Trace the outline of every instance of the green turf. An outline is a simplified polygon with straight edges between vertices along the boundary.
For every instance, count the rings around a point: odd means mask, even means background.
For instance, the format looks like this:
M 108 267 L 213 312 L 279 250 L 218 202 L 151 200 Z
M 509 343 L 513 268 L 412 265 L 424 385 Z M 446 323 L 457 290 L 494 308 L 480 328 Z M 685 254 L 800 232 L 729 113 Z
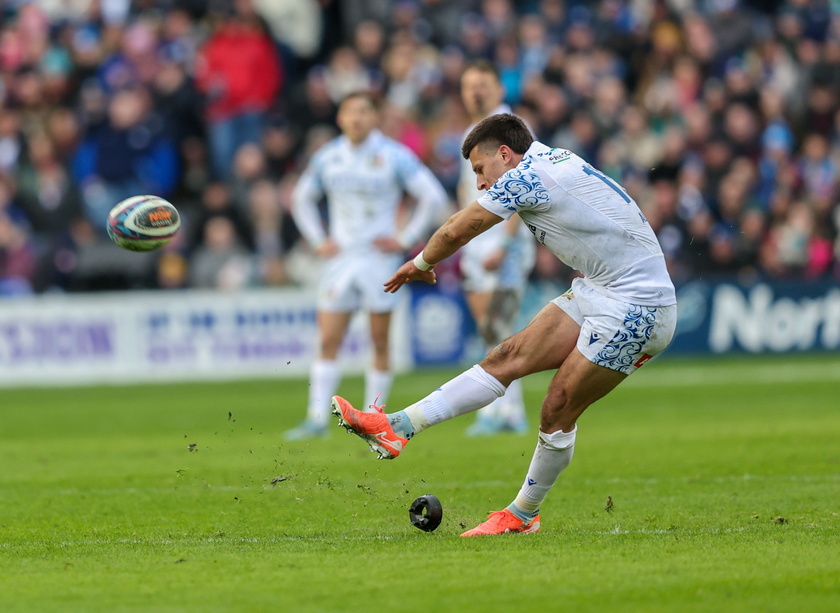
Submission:
M 792 359 L 701 361 L 664 358 L 647 366 L 582 417 L 575 458 L 542 509 L 542 534 L 461 540 L 457 534 L 513 499 L 533 450 L 535 436 L 465 439 L 469 416 L 422 433 L 395 462 L 377 461 L 361 441 L 336 428 L 330 440 L 286 445 L 279 434 L 301 418 L 308 384 L 301 380 L 154 386 L 0 390 L 0 611 L 433 611 L 780 611 L 838 611 L 840 598 L 840 357 L 824 355 Z M 445 506 L 443 525 L 427 535 L 409 525 L 407 507 L 417 495 L 435 493 Z M 455 373 L 425 372 L 398 377 L 390 408 L 416 400 Z M 525 380 L 533 424 L 548 376 L 536 375 Z M 358 400 L 362 381 L 349 378 L 341 391 Z

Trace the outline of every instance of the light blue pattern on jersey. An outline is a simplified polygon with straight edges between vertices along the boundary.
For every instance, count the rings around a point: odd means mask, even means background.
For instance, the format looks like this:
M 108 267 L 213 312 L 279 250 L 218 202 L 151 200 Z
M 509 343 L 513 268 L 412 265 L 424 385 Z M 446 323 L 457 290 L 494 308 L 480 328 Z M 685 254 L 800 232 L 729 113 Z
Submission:
M 531 159 L 526 156 L 518 166 L 508 171 L 488 190 L 487 194 L 493 201 L 514 212 L 524 209 L 532 208 L 550 201 L 549 193 L 543 184 L 538 175 L 531 167 Z
M 608 344 L 603 347 L 592 362 L 615 370 L 623 371 L 637 359 L 645 344 L 650 339 L 655 327 L 656 321 L 657 308 L 637 305 L 631 305 L 632 307 L 625 316 L 623 329 L 618 330 Z

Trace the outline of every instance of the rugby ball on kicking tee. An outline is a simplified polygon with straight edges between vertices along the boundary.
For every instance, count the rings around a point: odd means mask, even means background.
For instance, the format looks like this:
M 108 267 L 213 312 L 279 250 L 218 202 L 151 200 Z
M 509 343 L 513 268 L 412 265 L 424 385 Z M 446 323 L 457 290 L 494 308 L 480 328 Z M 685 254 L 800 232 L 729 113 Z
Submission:
M 165 199 L 152 195 L 138 195 L 126 199 L 117 204 L 109 213 L 107 221 L 107 231 L 111 239 L 120 247 L 130 251 L 141 252 L 155 250 L 169 243 L 180 227 L 180 215 L 174 206 Z

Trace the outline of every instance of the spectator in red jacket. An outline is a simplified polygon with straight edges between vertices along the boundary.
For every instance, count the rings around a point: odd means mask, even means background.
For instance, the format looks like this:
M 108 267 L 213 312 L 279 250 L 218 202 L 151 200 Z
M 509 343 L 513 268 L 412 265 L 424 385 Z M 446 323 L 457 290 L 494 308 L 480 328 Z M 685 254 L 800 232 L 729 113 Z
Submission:
M 283 78 L 282 69 L 274 42 L 257 13 L 238 10 L 233 15 L 220 18 L 217 22 L 213 33 L 199 50 L 196 66 L 196 84 L 206 97 L 206 118 L 213 165 L 218 178 L 225 179 L 231 177 L 232 163 L 236 151 L 242 144 L 260 142 L 262 128 L 266 112 L 271 106 L 282 85 Z

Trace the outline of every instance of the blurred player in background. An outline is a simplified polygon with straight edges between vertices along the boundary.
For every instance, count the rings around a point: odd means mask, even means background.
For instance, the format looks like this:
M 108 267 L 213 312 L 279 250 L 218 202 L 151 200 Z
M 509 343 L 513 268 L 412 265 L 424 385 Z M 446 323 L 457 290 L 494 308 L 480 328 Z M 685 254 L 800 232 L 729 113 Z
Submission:
M 331 396 L 337 391 L 341 376 L 337 360 L 339 350 L 354 312 L 363 309 L 368 312 L 374 360 L 366 373 L 364 406 L 372 406 L 378 395 L 380 404 L 386 402 L 392 382 L 389 351 L 389 333 L 391 314 L 397 303 L 394 296 L 383 292 L 382 287 L 409 248 L 419 240 L 424 239 L 435 217 L 446 204 L 447 196 L 439 182 L 408 148 L 386 137 L 377 129 L 378 111 L 375 99 L 368 92 L 354 92 L 345 97 L 339 105 L 337 122 L 342 134 L 322 147 L 314 156 L 302 175 L 293 193 L 293 216 L 302 234 L 318 255 L 325 260 L 317 300 L 319 339 L 318 356 L 311 368 L 307 417 L 302 424 L 286 433 L 286 439 L 296 440 L 325 436 Z M 398 229 L 397 214 L 405 192 L 416 200 L 413 213 L 403 229 Z M 323 197 L 327 198 L 328 230 L 322 222 L 317 203 Z
M 340 424 L 366 440 L 383 458 L 395 458 L 419 431 L 486 405 L 502 395 L 511 382 L 532 373 L 557 369 L 542 402 L 540 428 L 536 449 L 520 491 L 507 508 L 490 514 L 487 521 L 461 535 L 466 537 L 511 533 L 534 533 L 540 530 L 539 508 L 559 476 L 572 460 L 579 417 L 583 412 L 669 344 L 676 325 L 676 296 L 659 242 L 639 208 L 622 187 L 570 151 L 535 142 L 524 122 L 511 114 L 496 114 L 481 121 L 466 138 L 461 153 L 470 159 L 480 188 L 489 190 L 480 199 L 453 215 L 432 237 L 423 251 L 413 260 L 402 265 L 384 287 L 392 293 L 408 282 L 418 280 L 435 283 L 433 267 L 478 235 L 517 212 L 538 240 L 562 261 L 584 274 L 573 281 L 571 289 L 545 306 L 524 329 L 501 343 L 479 363 L 404 410 L 392 414 L 359 412 L 341 397 L 334 397 L 333 406 Z
M 512 334 L 529 273 L 534 266 L 536 246 L 529 231 L 515 213 L 510 219 L 477 236 L 462 248 L 460 264 L 468 306 L 481 336 L 488 350 Z M 496 68 L 490 61 L 480 60 L 468 65 L 461 76 L 461 96 L 472 124 L 465 133 L 465 137 L 476 123 L 490 115 L 512 112 L 504 102 L 504 90 Z M 503 396 L 478 411 L 476 421 L 466 430 L 469 436 L 484 436 L 506 431 L 525 433 L 528 427 L 521 382 L 517 380 L 511 383 Z M 475 175 L 468 159 L 462 159 L 458 188 L 458 200 L 461 208 L 465 208 L 483 195 L 476 185 Z

